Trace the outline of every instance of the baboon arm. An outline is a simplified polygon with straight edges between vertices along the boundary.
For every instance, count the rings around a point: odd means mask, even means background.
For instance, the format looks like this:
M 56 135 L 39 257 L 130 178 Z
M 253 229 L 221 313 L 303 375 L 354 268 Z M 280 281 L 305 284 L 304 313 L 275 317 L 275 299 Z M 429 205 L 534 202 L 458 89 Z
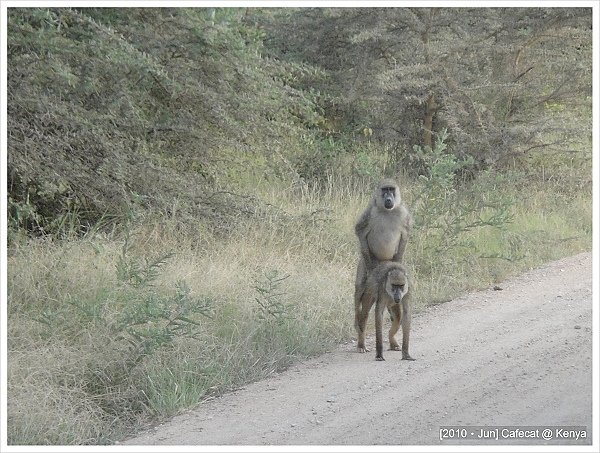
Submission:
M 376 360 L 385 360 L 383 357 L 383 337 L 382 333 L 383 319 L 383 311 L 385 305 L 380 295 L 376 301 L 375 317 L 376 337 Z
M 369 206 L 361 215 L 355 225 L 355 232 L 357 236 L 361 237 L 364 233 L 365 229 L 367 228 L 370 216 L 370 213 L 371 207 L 369 204 Z
M 407 243 L 408 241 L 408 233 L 403 233 L 400 239 L 396 253 L 392 258 L 392 261 L 402 263 L 403 256 L 405 252 Z
M 393 261 L 401 263 L 403 262 L 403 258 L 409 238 L 410 233 L 413 224 L 413 220 L 411 214 L 403 206 L 404 218 L 402 232 L 396 253 L 395 254 L 392 259 Z
M 402 360 L 416 360 L 412 358 L 409 352 L 409 346 L 411 323 L 411 309 L 410 296 L 408 295 L 402 300 L 403 312 L 403 317 L 401 322 L 402 326 L 402 335 L 403 339 L 402 346 Z
M 367 270 L 369 270 L 373 268 L 373 260 L 372 255 L 369 248 L 367 238 L 367 234 L 363 237 L 365 238 L 360 240 L 361 254 L 364 261 L 366 271 Z
M 411 317 L 411 312 L 410 291 L 409 294 L 405 295 L 403 299 L 402 300 L 402 318 L 407 320 L 410 321 Z
M 364 292 L 362 297 L 361 306 L 364 311 L 367 315 L 373 305 L 377 299 L 377 293 L 373 286 L 367 283 L 368 287 Z
M 361 254 L 365 262 L 366 269 L 370 269 L 372 262 L 372 258 L 368 244 L 367 237 L 369 232 L 368 227 L 370 215 L 370 208 L 367 208 L 362 214 L 355 226 L 355 232 L 359 240 L 360 246 Z

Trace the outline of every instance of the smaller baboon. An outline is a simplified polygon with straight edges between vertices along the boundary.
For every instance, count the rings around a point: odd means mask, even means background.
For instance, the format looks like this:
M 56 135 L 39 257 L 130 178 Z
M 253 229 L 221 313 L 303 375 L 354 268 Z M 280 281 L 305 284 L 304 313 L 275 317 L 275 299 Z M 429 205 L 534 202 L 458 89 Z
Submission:
M 375 303 L 376 349 L 376 360 L 383 361 L 382 321 L 384 308 L 388 309 L 392 322 L 389 332 L 389 340 L 390 350 L 402 351 L 402 360 L 414 360 L 409 353 L 409 341 L 411 321 L 410 282 L 405 267 L 401 264 L 390 260 L 379 264 L 369 275 L 365 286 L 362 307 L 356 323 L 356 327 L 358 334 L 358 351 L 363 352 L 369 352 L 365 345 L 365 331 L 370 309 Z M 395 338 L 397 332 L 402 325 L 402 348 L 400 348 Z

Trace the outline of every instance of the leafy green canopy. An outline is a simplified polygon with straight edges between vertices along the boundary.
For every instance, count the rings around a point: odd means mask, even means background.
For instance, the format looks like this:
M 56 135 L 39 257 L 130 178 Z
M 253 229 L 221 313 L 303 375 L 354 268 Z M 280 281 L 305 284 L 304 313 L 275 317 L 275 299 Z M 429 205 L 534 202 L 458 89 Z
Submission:
M 280 58 L 310 62 L 321 67 L 331 76 L 320 87 L 333 98 L 326 109 L 326 116 L 336 117 L 347 130 L 362 130 L 367 127 L 374 140 L 394 146 L 397 160 L 420 171 L 424 162 L 412 152 L 414 145 L 433 148 L 436 135 L 445 129 L 449 132 L 448 142 L 454 154 L 474 157 L 476 169 L 504 166 L 538 151 L 564 152 L 571 149 L 574 143 L 587 145 L 591 132 L 589 112 L 581 114 L 591 105 L 591 77 L 592 33 L 590 8 L 315 8 L 309 9 L 283 10 L 272 20 L 263 19 L 273 38 L 267 44 Z M 561 112 L 580 118 L 585 117 L 584 121 L 567 121 Z
M 86 225 L 112 224 L 137 209 L 174 216 L 191 226 L 199 220 L 226 229 L 233 215 L 255 216 L 261 210 L 260 200 L 239 195 L 260 181 L 278 179 L 288 187 L 333 176 L 343 179 L 403 170 L 428 176 L 427 156 L 443 132 L 448 151 L 462 162 L 471 162 L 457 170 L 467 176 L 487 169 L 542 169 L 542 178 L 563 178 L 566 165 L 574 175 L 589 174 L 591 134 L 591 8 L 80 8 L 76 9 L 10 8 L 8 20 L 8 116 L 9 226 L 36 234 L 86 229 Z
M 300 65 L 278 63 L 262 55 L 262 33 L 259 27 L 244 25 L 242 9 L 221 9 L 216 15 L 205 9 L 135 8 L 32 9 L 10 8 L 8 20 L 8 159 L 11 226 L 27 228 L 30 232 L 47 233 L 63 229 L 67 214 L 76 212 L 79 223 L 95 224 L 103 217 L 123 217 L 132 206 L 151 207 L 160 212 L 171 212 L 176 206 L 191 218 L 218 216 L 205 196 L 208 188 L 226 185 L 242 175 L 278 176 L 291 144 L 298 146 L 307 125 L 318 120 L 311 99 L 285 82 L 308 71 Z

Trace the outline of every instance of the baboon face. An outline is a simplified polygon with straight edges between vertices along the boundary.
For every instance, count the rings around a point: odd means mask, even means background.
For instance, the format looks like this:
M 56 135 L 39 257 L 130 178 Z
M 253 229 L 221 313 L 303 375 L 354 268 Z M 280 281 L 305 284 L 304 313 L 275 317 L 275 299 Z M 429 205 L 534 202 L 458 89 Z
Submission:
M 386 290 L 389 295 L 394 301 L 396 303 L 400 303 L 408 291 L 408 283 L 405 275 L 401 270 L 395 269 L 389 272 L 387 277 L 386 286 Z
M 390 180 L 386 180 L 379 186 L 378 191 L 375 195 L 377 199 L 377 205 L 387 210 L 391 210 L 397 207 L 400 203 L 400 194 L 398 186 L 394 182 Z
M 382 190 L 382 196 L 384 204 L 385 209 L 393 209 L 395 202 L 396 197 L 395 192 L 395 187 L 383 187 Z

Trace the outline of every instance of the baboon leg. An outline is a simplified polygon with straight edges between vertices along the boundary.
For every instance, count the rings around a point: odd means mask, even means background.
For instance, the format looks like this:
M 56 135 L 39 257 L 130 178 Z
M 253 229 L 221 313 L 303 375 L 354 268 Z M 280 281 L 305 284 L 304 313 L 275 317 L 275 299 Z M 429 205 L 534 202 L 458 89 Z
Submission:
M 379 297 L 376 303 L 375 314 L 376 340 L 376 360 L 381 361 L 385 360 L 383 356 L 383 344 L 382 335 L 383 313 L 384 305 L 382 300 Z
M 372 298 L 368 297 L 363 294 L 361 305 L 361 308 L 357 324 L 358 338 L 358 342 L 357 347 L 359 352 L 364 353 L 370 351 L 366 347 L 365 342 L 366 326 L 370 310 L 372 306 L 373 302 Z
M 409 297 L 405 297 L 402 302 L 404 311 L 401 323 L 402 325 L 402 332 L 403 336 L 402 345 L 402 360 L 416 360 L 410 356 L 409 351 L 409 342 L 411 322 L 411 314 L 410 307 L 408 301 Z
M 358 332 L 360 331 L 359 328 L 361 318 L 362 308 L 363 291 L 357 286 L 355 290 L 355 320 L 354 324 L 357 331 Z
M 366 274 L 365 265 L 363 259 L 361 259 L 358 264 L 355 285 L 355 293 L 354 297 L 355 305 L 355 327 L 357 331 L 360 335 L 359 325 L 362 309 L 362 302 L 364 297 L 366 281 L 367 277 Z
M 400 347 L 398 343 L 395 338 L 395 336 L 399 329 L 401 324 L 402 315 L 401 308 L 399 304 L 394 303 L 390 308 L 388 305 L 388 310 L 390 314 L 392 322 L 391 327 L 389 331 L 389 349 L 391 350 L 400 351 Z

